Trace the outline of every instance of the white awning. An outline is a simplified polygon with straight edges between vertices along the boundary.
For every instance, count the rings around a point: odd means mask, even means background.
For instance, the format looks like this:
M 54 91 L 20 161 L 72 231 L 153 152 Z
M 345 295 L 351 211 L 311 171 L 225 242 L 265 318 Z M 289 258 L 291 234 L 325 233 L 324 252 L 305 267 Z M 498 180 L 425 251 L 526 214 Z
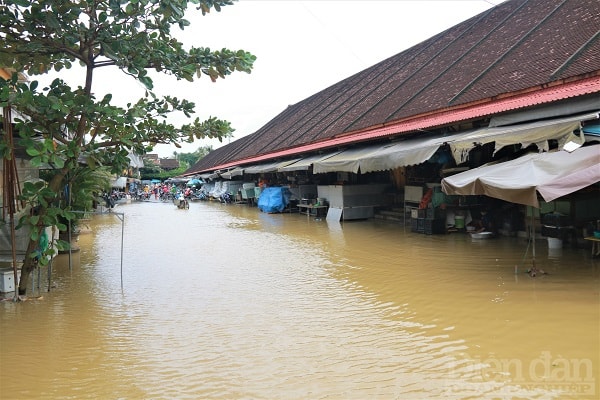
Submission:
M 372 153 L 360 162 L 360 169 L 362 173 L 390 170 L 400 167 L 420 164 L 430 159 L 439 148 L 443 144 L 448 141 L 450 137 L 446 136 L 437 136 L 426 139 L 412 139 L 393 144 L 389 144 Z
M 281 168 L 286 166 L 299 160 L 299 158 L 291 159 L 290 160 L 282 161 L 281 160 L 269 163 L 255 165 L 249 166 L 244 168 L 244 173 L 249 174 L 257 174 L 262 173 L 277 172 Z
M 431 158 L 443 144 L 448 143 L 458 165 L 467 161 L 468 153 L 477 145 L 495 142 L 496 151 L 508 145 L 519 144 L 525 147 L 535 143 L 540 150 L 549 150 L 548 140 L 554 139 L 558 141 L 561 149 L 569 140 L 582 145 L 585 140 L 582 134 L 578 136 L 572 133 L 579 129 L 582 121 L 598 119 L 600 112 L 596 112 L 567 117 L 516 125 L 508 127 L 487 128 L 451 135 L 428 136 L 426 139 L 414 138 L 399 142 L 381 145 L 352 148 L 323 159 L 313 161 L 313 173 L 339 172 L 343 171 L 357 173 L 360 169 L 361 173 L 389 170 L 405 166 L 421 164 Z
M 579 148 L 571 152 L 562 150 L 554 152 L 536 153 L 531 153 L 514 160 L 495 164 L 490 164 L 442 179 L 442 190 L 449 195 L 484 195 L 515 203 L 539 207 L 537 192 L 547 202 L 551 201 L 596 183 L 600 182 L 600 145 L 594 145 Z
M 548 151 L 548 140 L 558 140 L 560 149 L 570 140 L 583 144 L 584 140 L 583 136 L 574 136 L 573 131 L 580 129 L 581 122 L 599 118 L 600 111 L 594 112 L 567 117 L 502 127 L 485 128 L 454 135 L 448 141 L 457 164 L 461 164 L 466 161 L 470 150 L 476 145 L 482 145 L 488 143 L 495 142 L 495 152 L 508 145 L 521 144 L 523 148 L 535 143 L 541 151 Z
M 119 177 L 111 182 L 111 187 L 114 188 L 125 188 L 125 187 L 127 183 L 127 177 Z
M 313 164 L 315 162 L 326 159 L 340 153 L 339 151 L 322 155 L 324 154 L 320 154 L 314 155 L 300 159 L 291 164 L 281 167 L 277 170 L 280 172 L 301 171 L 302 170 L 307 171 Z
M 352 148 L 341 152 L 329 158 L 318 160 L 313 163 L 313 173 L 344 172 L 350 172 L 357 173 L 359 170 L 361 161 L 369 157 L 370 154 L 382 149 L 383 145 L 379 145 L 377 146 L 371 146 Z
M 232 177 L 239 176 L 243 175 L 244 171 L 244 168 L 240 167 L 236 167 L 229 170 L 219 174 L 222 178 L 227 179 L 231 179 Z
M 389 170 L 404 166 L 421 164 L 431 158 L 441 145 L 442 145 L 454 136 L 440 136 L 442 135 L 423 139 L 414 138 L 399 142 L 380 145 L 349 149 L 329 158 L 315 162 L 313 170 L 314 173 L 341 171 L 352 172 L 357 173 L 360 168 L 361 173 Z

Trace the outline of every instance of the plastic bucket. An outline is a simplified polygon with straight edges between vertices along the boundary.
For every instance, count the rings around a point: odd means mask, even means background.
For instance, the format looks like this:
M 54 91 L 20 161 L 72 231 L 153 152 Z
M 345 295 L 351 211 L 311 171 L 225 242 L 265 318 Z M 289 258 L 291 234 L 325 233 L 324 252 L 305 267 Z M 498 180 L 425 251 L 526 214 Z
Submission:
M 551 249 L 561 249 L 563 244 L 561 239 L 549 237 L 547 238 L 548 242 L 548 248 Z
M 459 229 L 463 229 L 465 227 L 465 223 L 464 216 L 455 215 L 455 228 Z

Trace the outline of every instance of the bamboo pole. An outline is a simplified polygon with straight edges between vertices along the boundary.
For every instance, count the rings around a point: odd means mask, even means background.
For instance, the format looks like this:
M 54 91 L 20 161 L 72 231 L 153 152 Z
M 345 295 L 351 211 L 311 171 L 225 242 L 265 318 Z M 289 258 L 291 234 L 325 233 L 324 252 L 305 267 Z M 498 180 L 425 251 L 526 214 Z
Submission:
M 3 110 L 3 125 L 9 152 L 9 156 L 3 159 L 3 167 L 4 171 L 3 182 L 4 189 L 3 196 L 2 216 L 4 220 L 8 212 L 11 241 L 11 250 L 13 273 L 14 275 L 15 289 L 14 301 L 19 300 L 17 287 L 18 283 L 18 273 L 16 256 L 15 223 L 15 215 L 18 209 L 18 205 L 16 192 L 20 193 L 20 188 L 14 151 L 11 108 L 8 104 Z

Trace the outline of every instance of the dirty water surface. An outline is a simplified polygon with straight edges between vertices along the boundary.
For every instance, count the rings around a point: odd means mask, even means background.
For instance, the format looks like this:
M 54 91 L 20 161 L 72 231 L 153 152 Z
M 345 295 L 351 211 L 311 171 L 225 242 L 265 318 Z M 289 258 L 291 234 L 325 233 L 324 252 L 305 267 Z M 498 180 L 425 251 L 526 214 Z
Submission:
M 475 241 L 465 234 L 427 235 L 413 233 L 401 224 L 374 220 L 337 223 L 296 214 L 265 214 L 252 207 L 204 202 L 192 203 L 189 210 L 179 210 L 170 203 L 150 202 L 119 205 L 114 213 L 124 213 L 124 224 L 113 214 L 96 215 L 89 223 L 90 232 L 81 235 L 69 267 L 68 256 L 61 255 L 53 264 L 51 291 L 47 292 L 47 275 L 41 273 L 40 290 L 22 303 L 0 302 L 0 399 L 65 399 L 100 398 L 123 399 L 361 399 L 370 398 L 395 399 L 594 399 L 600 397 L 600 260 L 591 258 L 589 249 L 549 249 L 545 241 L 529 244 L 522 238 L 501 238 Z M 548 273 L 533 278 L 524 272 L 534 263 Z

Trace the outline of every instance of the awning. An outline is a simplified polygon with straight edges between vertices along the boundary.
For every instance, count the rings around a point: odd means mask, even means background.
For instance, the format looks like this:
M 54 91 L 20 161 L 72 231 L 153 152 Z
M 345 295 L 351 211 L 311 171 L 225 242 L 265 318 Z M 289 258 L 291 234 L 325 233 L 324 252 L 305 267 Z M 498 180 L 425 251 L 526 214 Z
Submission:
M 558 140 L 560 149 L 570 140 L 583 144 L 584 138 L 573 135 L 573 131 L 580 129 L 582 121 L 599 118 L 600 111 L 567 117 L 502 127 L 485 128 L 452 136 L 448 141 L 457 164 L 461 164 L 466 161 L 470 150 L 476 145 L 482 145 L 488 143 L 495 142 L 495 152 L 508 145 L 520 144 L 525 147 L 535 143 L 540 150 L 546 151 L 549 149 L 548 140 Z
M 244 168 L 238 167 L 234 168 L 220 174 L 221 177 L 225 179 L 230 179 L 233 177 L 238 176 L 242 176 L 244 173 Z
M 425 139 L 415 138 L 395 143 L 388 143 L 380 145 L 349 149 L 326 159 L 321 160 L 314 162 L 313 172 L 316 173 L 340 171 L 352 172 L 357 173 L 360 168 L 361 173 L 389 170 L 404 166 L 421 164 L 431 158 L 439 148 L 443 144 L 450 140 L 454 136 L 446 136 L 438 135 L 433 137 L 431 136 Z
M 281 168 L 286 166 L 299 160 L 299 158 L 291 159 L 290 160 L 282 161 L 281 160 L 269 163 L 263 164 L 254 165 L 244 168 L 244 173 L 249 174 L 256 174 L 273 172 L 277 172 Z
M 127 177 L 119 177 L 111 182 L 111 187 L 114 188 L 125 188 L 125 187 L 127 183 Z
M 542 150 L 548 150 L 548 140 L 557 139 L 561 148 L 569 141 L 573 141 L 583 145 L 584 140 L 581 136 L 577 136 L 572 133 L 579 129 L 582 121 L 598 118 L 600 112 L 594 112 L 568 117 L 516 125 L 508 127 L 487 128 L 451 135 L 444 135 L 430 136 L 425 139 L 415 138 L 395 143 L 349 149 L 328 158 L 314 161 L 313 173 L 321 173 L 341 171 L 358 173 L 359 169 L 363 173 L 395 169 L 399 167 L 420 164 L 430 159 L 443 144 L 449 144 L 457 164 L 461 164 L 467 161 L 468 153 L 477 145 L 494 142 L 496 151 L 508 145 L 520 144 L 524 147 L 534 143 Z
M 279 168 L 278 171 L 281 172 L 300 171 L 304 170 L 305 171 L 309 169 L 315 162 L 326 159 L 340 153 L 341 152 L 337 151 L 323 155 L 324 154 L 319 154 L 306 157 L 298 160 L 293 163 Z
M 361 161 L 367 158 L 373 153 L 383 148 L 383 144 L 376 146 L 371 146 L 352 148 L 341 152 L 329 158 L 318 160 L 313 163 L 313 173 L 344 172 L 350 172 L 357 173 L 359 170 Z
M 495 164 L 490 164 L 442 179 L 442 190 L 449 195 L 484 195 L 515 203 L 539 207 L 537 192 L 547 202 L 551 201 L 596 183 L 600 182 L 600 145 L 593 145 L 580 148 L 572 152 L 562 150 L 554 152 L 538 153 L 531 153 L 514 160 Z
M 191 178 L 183 177 L 174 177 L 172 178 L 168 178 L 166 181 L 165 179 L 165 183 L 170 183 L 179 184 L 188 182 L 190 179 Z
M 449 140 L 449 136 L 438 136 L 427 139 L 412 139 L 393 144 L 389 144 L 374 152 L 360 162 L 360 169 L 362 173 L 377 171 L 383 171 L 411 165 L 418 165 L 430 159 L 443 144 Z

